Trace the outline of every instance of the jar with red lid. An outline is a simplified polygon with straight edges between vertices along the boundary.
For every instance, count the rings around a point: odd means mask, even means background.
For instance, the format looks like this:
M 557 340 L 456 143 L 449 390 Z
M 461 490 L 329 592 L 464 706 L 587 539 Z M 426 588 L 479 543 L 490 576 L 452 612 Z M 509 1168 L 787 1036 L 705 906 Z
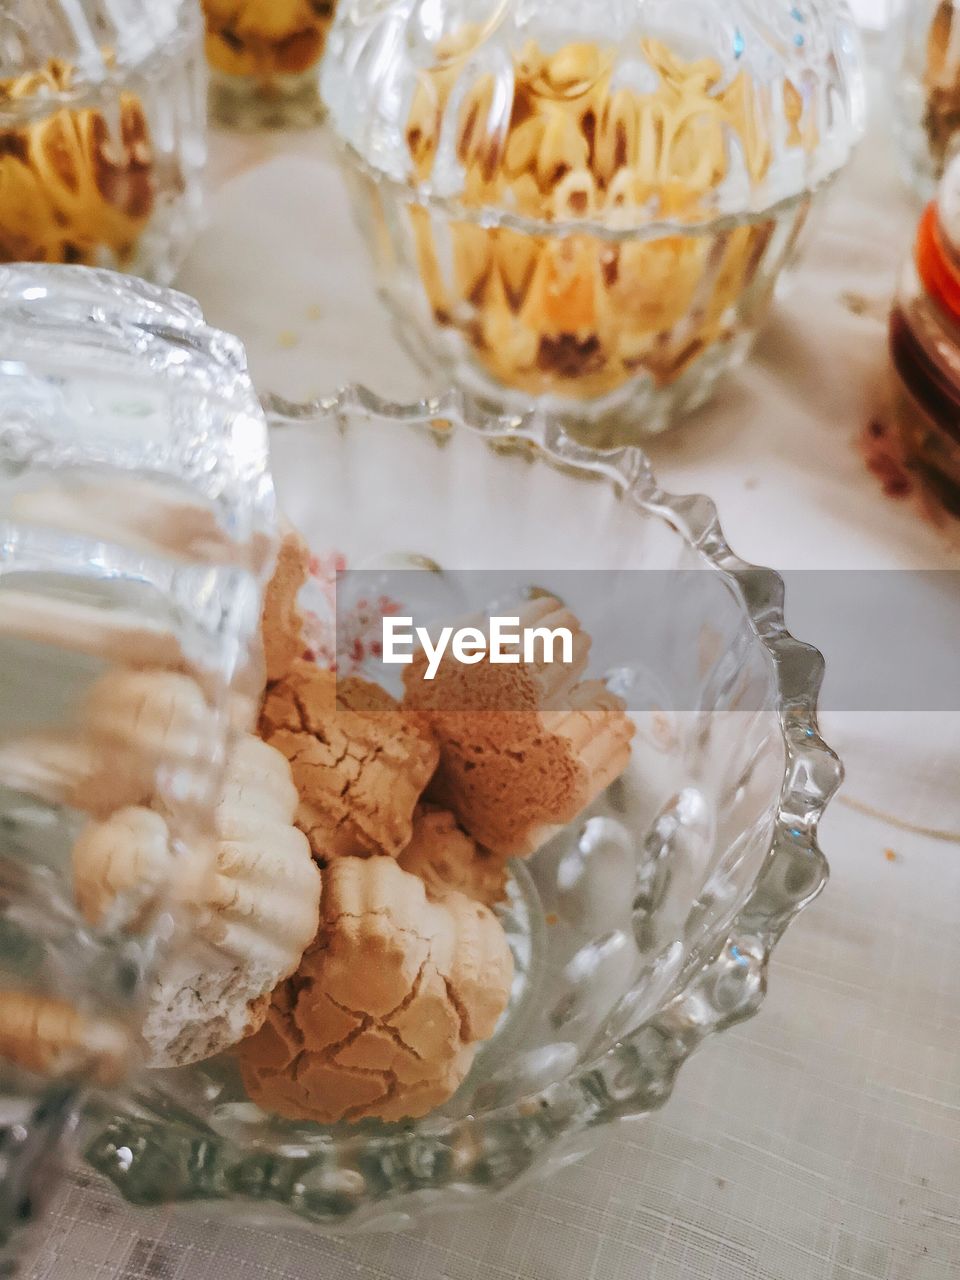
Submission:
M 903 270 L 889 322 L 889 342 L 893 371 L 894 415 L 906 459 L 947 509 L 960 517 L 960 155 L 946 169 L 937 197 L 927 205 L 919 222 L 913 250 Z

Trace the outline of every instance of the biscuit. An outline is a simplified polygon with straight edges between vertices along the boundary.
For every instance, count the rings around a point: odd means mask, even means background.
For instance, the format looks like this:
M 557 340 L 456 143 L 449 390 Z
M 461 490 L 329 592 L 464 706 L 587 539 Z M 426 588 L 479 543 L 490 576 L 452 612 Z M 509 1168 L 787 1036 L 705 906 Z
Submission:
M 732 334 L 731 311 L 755 280 L 776 223 L 771 219 L 709 236 L 681 234 L 616 243 L 591 229 L 581 234 L 551 235 L 548 228 L 578 222 L 631 230 L 651 218 L 695 224 L 713 216 L 716 192 L 739 156 L 753 185 L 763 182 L 774 156 L 770 111 L 780 107 L 785 146 L 810 153 L 818 144 L 817 121 L 794 84 L 786 79 L 779 103 L 744 69 L 726 85 L 716 59 L 684 60 L 662 41 L 645 37 L 640 46 L 653 80 L 649 92 L 616 82 L 612 52 L 597 42 L 571 42 L 548 54 L 531 40 L 515 55 L 512 109 L 498 112 L 489 72 L 461 87 L 462 65 L 443 52 L 451 38 L 438 42 L 436 64 L 419 76 L 410 109 L 406 137 L 414 177 L 429 184 L 454 96 L 462 87 L 455 125 L 455 150 L 464 172 L 461 201 L 468 210 L 502 209 L 545 224 L 544 234 L 483 225 L 468 216 L 449 225 L 450 252 L 442 253 L 425 209 L 410 208 L 422 284 L 438 325 L 458 328 L 478 363 L 501 384 L 535 395 L 560 394 L 586 399 L 608 394 L 646 370 L 661 384 L 670 384 L 711 344 Z
M 295 969 L 318 927 L 321 879 L 305 837 L 291 824 L 298 800 L 285 758 L 252 735 L 239 740 L 229 755 L 221 798 L 215 814 L 213 848 L 208 859 L 203 848 L 175 853 L 163 818 L 144 808 L 126 809 L 82 832 L 73 849 L 74 892 L 79 906 L 91 924 L 136 927 L 147 910 L 175 897 L 186 917 L 183 936 L 174 941 L 151 986 L 142 1033 L 151 1066 L 185 1065 L 224 1050 L 261 1025 L 270 991 Z
M 189 676 L 175 671 L 116 668 L 111 669 L 90 686 L 76 711 L 73 726 L 65 726 L 58 732 L 39 732 L 0 743 L 0 776 L 6 785 L 54 804 L 63 804 L 102 818 L 129 806 L 151 805 L 174 777 L 185 797 L 184 780 L 189 780 L 197 798 L 206 788 L 207 771 L 220 752 L 216 717 L 198 684 Z
M 119 96 L 114 122 L 98 109 L 59 107 L 4 133 L 4 146 L 0 161 L 0 262 L 33 261 L 97 265 L 104 249 L 111 251 L 120 266 L 130 261 L 155 205 L 155 163 L 149 126 L 141 99 L 126 91 Z M 37 106 L 74 90 L 74 68 L 53 58 L 43 69 L 0 81 L 0 100 L 19 105 L 34 100 Z
M 131 1041 L 124 1028 L 108 1020 L 85 1015 L 67 1001 L 31 992 L 0 990 L 0 1057 L 25 1071 L 53 1078 L 85 1077 L 105 1086 L 116 1085 L 123 1077 L 127 1068 Z
M 430 900 L 440 901 L 456 890 L 471 899 L 492 907 L 506 898 L 507 873 L 503 860 L 481 849 L 459 826 L 453 814 L 428 804 L 419 806 L 414 816 L 412 841 L 398 857 L 398 866 L 422 879 Z
M 278 75 L 293 75 L 306 71 L 318 61 L 324 49 L 327 31 L 333 16 L 334 0 L 202 0 L 206 23 L 206 54 L 211 66 L 228 74 L 240 76 L 253 76 L 267 82 Z
M 404 671 L 404 705 L 424 719 L 440 745 L 440 762 L 426 794 L 428 800 L 454 813 L 460 825 L 480 846 L 501 858 L 530 855 L 596 798 L 628 764 L 634 727 L 624 712 L 623 704 L 599 682 L 581 682 L 591 642 L 573 615 L 548 597 L 520 610 L 521 628 L 565 626 L 573 635 L 572 662 L 463 665 L 446 656 L 432 682 L 423 678 L 426 659 L 421 655 Z
M 535 852 L 564 825 L 571 822 L 627 767 L 634 728 L 618 700 L 608 698 L 602 686 L 580 686 L 576 695 L 585 697 L 584 705 L 576 711 L 548 715 L 509 713 L 463 713 L 429 717 L 441 744 L 441 763 L 428 793 L 429 798 L 450 808 L 476 841 L 500 857 L 526 857 Z
M 423 883 L 388 857 L 337 859 L 325 873 L 320 930 L 295 976 L 275 991 L 264 1027 L 239 1047 L 240 1068 L 248 1094 L 262 1108 L 293 1119 L 311 1119 L 325 1124 L 374 1117 L 389 1121 L 424 1115 L 451 1096 L 470 1067 L 477 1042 L 491 1036 L 510 996 L 512 958 L 501 925 L 487 908 L 453 891 L 440 902 L 428 901 Z
M 427 728 L 401 708 L 382 688 L 357 678 L 341 679 L 306 660 L 296 661 L 285 678 L 267 690 L 260 721 L 260 735 L 289 759 L 300 800 L 297 823 L 308 836 L 315 856 L 323 861 L 346 855 L 384 854 L 395 857 L 411 840 L 413 811 L 437 764 L 438 749 Z
M 308 578 L 310 556 L 309 549 L 296 532 L 288 531 L 281 540 L 274 572 L 265 590 L 261 629 L 267 682 L 272 683 L 281 679 L 304 653 L 303 615 L 298 602 L 299 595 Z

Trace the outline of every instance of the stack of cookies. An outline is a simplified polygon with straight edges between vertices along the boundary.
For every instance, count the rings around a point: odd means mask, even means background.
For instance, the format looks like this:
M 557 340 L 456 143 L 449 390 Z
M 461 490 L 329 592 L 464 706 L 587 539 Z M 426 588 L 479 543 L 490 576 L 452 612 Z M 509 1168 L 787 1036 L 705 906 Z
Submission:
M 295 974 L 275 989 L 264 1027 L 238 1048 L 244 1082 L 252 1100 L 275 1114 L 327 1123 L 369 1117 L 392 1120 L 424 1114 L 448 1099 L 467 1073 L 479 1044 L 491 1035 L 509 999 L 513 959 L 493 907 L 506 896 L 507 859 L 531 854 L 563 824 L 575 818 L 627 765 L 633 728 L 620 705 L 601 685 L 580 682 L 590 642 L 572 617 L 551 600 L 531 604 L 523 625 L 568 623 L 576 635 L 571 665 L 463 666 L 449 657 L 429 684 L 420 661 L 408 668 L 402 705 L 379 687 L 355 677 L 340 679 L 295 653 L 302 647 L 295 601 L 307 571 L 307 551 L 291 536 L 285 545 L 264 620 L 269 679 L 259 732 L 289 760 L 300 800 L 296 819 L 324 870 L 319 929 Z
M 95 682 L 71 734 L 19 741 L 3 764 L 25 788 L 83 808 L 91 817 L 73 849 L 74 893 L 87 921 L 109 931 L 137 930 L 175 881 L 186 925 L 152 982 L 143 1033 L 147 1062 L 154 1067 L 183 1066 L 235 1047 L 248 1097 L 268 1112 L 321 1123 L 422 1116 L 454 1093 L 508 1005 L 513 973 L 511 950 L 495 909 L 507 894 L 509 858 L 530 856 L 564 824 L 573 820 L 627 765 L 633 728 L 621 705 L 599 682 L 583 681 L 590 642 L 574 616 L 551 599 L 536 600 L 522 612 L 521 626 L 567 627 L 572 637 L 570 662 L 463 665 L 447 654 L 429 681 L 420 657 L 407 669 L 402 703 L 363 678 L 339 678 L 307 657 L 299 600 L 311 557 L 293 532 L 284 541 L 263 609 L 265 676 L 257 735 L 240 734 L 230 751 L 210 849 L 182 850 L 169 831 L 161 778 L 188 777 L 194 761 L 211 758 L 210 711 L 198 682 L 173 666 L 122 667 Z M 19 1061 L 43 1047 L 74 1053 L 75 1030 L 52 1036 L 49 1011 L 0 1005 L 0 1039 L 21 1038 Z
M 480 74 L 464 95 L 456 117 L 456 156 L 465 173 L 461 201 L 467 210 L 505 213 L 565 229 L 562 235 L 465 220 L 451 222 L 449 255 L 426 206 L 410 205 L 419 271 L 436 321 L 460 329 L 481 365 L 501 383 L 534 395 L 554 393 L 592 399 L 613 390 L 646 369 L 660 385 L 672 382 L 706 348 L 729 332 L 730 313 L 755 280 L 775 223 L 770 218 L 698 236 L 695 226 L 713 215 L 717 190 L 739 162 L 753 185 L 762 181 L 771 163 L 772 147 L 757 96 L 761 92 L 745 70 L 724 86 L 721 66 L 710 57 L 687 63 L 660 41 L 646 37 L 640 47 L 655 87 L 645 92 L 613 80 L 613 57 L 596 43 L 567 44 L 549 56 L 531 41 L 515 59 L 510 116 L 496 108 L 494 76 Z M 414 178 L 429 189 L 450 98 L 476 35 L 468 30 L 438 46 L 435 67 L 421 75 L 406 128 Z M 803 99 L 787 80 L 781 105 L 787 146 L 811 150 L 817 135 L 803 119 Z M 602 233 L 634 230 L 652 219 L 682 224 L 682 233 L 652 239 L 607 237 Z
M 44 109 L 45 100 L 72 92 L 74 70 L 64 62 L 52 60 L 43 69 L 0 82 L 0 107 L 34 109 L 21 127 L 0 129 L 0 261 L 100 264 L 105 252 L 121 267 L 131 259 L 153 211 L 155 196 L 153 148 L 143 105 L 135 93 L 121 93 L 116 124 L 110 124 L 102 111 L 91 107 Z

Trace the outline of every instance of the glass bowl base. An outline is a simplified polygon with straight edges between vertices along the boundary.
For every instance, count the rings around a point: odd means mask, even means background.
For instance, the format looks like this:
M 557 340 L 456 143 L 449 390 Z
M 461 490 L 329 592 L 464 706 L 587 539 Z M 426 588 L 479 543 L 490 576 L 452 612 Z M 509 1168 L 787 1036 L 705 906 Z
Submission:
M 479 410 L 494 415 L 521 416 L 529 412 L 533 403 L 546 419 L 560 424 L 573 439 L 597 449 L 642 444 L 645 438 L 665 432 L 710 401 L 724 377 L 744 364 L 757 337 L 757 330 L 731 327 L 727 336 L 715 340 L 668 381 L 659 380 L 650 370 L 640 370 L 627 381 L 603 395 L 587 400 L 559 394 L 541 394 L 533 397 L 527 392 L 504 384 L 488 373 L 456 331 L 438 334 L 435 329 L 427 331 L 418 319 L 418 299 L 397 297 L 385 289 L 384 297 L 393 317 L 396 337 L 427 376 L 436 373 L 436 359 L 442 360 L 447 379 L 467 393 Z

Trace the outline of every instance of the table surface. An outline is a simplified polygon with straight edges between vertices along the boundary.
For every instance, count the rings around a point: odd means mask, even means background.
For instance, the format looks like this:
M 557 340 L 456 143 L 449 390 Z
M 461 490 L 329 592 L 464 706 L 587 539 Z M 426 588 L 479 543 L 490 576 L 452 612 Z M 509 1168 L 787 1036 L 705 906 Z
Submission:
M 480 1210 L 436 1219 L 405 1233 L 340 1240 L 294 1231 L 256 1229 L 172 1210 L 133 1211 L 100 1181 L 77 1169 L 59 1189 L 25 1270 L 34 1280 L 425 1280 L 945 1280 L 960 1274 L 960 872 L 960 716 L 943 713 L 825 713 L 824 733 L 845 759 L 848 781 L 821 828 L 833 875 L 828 891 L 790 928 L 771 966 L 769 996 L 758 1018 L 711 1040 L 682 1071 L 674 1096 L 661 1114 L 608 1131 L 583 1163 Z M 882 119 L 823 210 L 791 296 L 781 302 L 751 361 L 698 417 L 649 449 L 662 482 L 677 491 L 705 490 L 717 500 L 729 539 L 741 556 L 780 568 L 958 568 L 958 536 L 925 520 L 911 499 L 888 499 L 864 465 L 857 442 L 865 423 L 882 408 L 885 310 L 916 211 L 893 177 L 888 129 Z M 210 221 L 179 277 L 214 322 L 245 339 L 257 385 L 299 398 L 357 379 L 395 397 L 416 398 L 431 390 L 401 351 L 377 299 L 328 142 L 321 132 L 288 137 L 215 138 Z

